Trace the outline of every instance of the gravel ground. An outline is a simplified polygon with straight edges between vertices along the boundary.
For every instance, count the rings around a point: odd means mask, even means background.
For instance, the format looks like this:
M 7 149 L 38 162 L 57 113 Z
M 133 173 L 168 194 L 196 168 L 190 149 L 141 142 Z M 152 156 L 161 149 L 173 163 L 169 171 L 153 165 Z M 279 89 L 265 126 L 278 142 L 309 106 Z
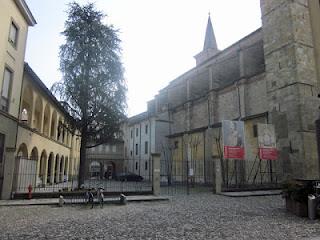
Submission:
M 306 218 L 299 218 L 286 212 L 284 208 L 284 200 L 279 196 L 233 198 L 203 193 L 195 195 L 177 195 L 171 201 L 159 202 L 149 202 L 131 203 L 125 206 L 113 205 L 108 205 L 101 209 L 97 205 L 94 209 L 84 206 L 66 206 L 62 208 L 46 206 L 12 207 L 0 207 L 0 239 L 19 239 L 139 239 L 261 239 L 319 239 L 320 235 L 320 220 L 311 221 Z

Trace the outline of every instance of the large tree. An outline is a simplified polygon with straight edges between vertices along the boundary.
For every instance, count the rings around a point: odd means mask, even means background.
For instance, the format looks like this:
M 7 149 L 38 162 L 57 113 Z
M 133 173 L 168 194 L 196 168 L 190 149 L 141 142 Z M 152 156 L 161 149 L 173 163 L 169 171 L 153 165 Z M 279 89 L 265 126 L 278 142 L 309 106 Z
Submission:
M 74 2 L 69 5 L 68 17 L 65 23 L 65 29 L 62 33 L 65 37 L 65 42 L 60 48 L 60 69 L 63 75 L 62 80 L 54 84 L 53 90 L 64 103 L 65 108 L 69 111 L 71 116 L 76 120 L 76 126 L 81 132 L 80 162 L 79 177 L 79 185 L 83 184 L 85 175 L 86 165 L 86 148 L 93 142 L 97 145 L 112 139 L 119 130 L 119 123 L 123 119 L 126 107 L 126 86 L 123 74 L 123 69 L 120 57 L 121 55 L 120 40 L 118 36 L 118 31 L 111 25 L 102 24 L 106 16 L 101 12 L 95 9 L 95 5 L 91 3 L 81 6 Z

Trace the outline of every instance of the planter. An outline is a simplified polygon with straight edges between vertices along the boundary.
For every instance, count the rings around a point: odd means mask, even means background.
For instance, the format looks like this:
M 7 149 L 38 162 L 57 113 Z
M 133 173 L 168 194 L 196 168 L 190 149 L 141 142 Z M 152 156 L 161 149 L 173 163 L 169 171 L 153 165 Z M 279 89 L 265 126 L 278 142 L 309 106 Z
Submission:
M 302 203 L 294 200 L 288 197 L 286 197 L 286 210 L 300 217 L 308 217 L 308 207 L 306 203 Z

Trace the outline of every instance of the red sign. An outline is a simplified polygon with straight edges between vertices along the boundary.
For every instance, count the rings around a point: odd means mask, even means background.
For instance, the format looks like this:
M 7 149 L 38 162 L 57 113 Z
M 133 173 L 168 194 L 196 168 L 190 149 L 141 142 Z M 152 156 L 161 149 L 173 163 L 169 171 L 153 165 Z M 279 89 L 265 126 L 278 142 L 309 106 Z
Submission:
M 224 158 L 227 159 L 235 159 L 244 160 L 244 155 L 245 152 L 243 147 L 239 146 L 224 146 Z
M 259 155 L 260 159 L 265 160 L 277 160 L 278 156 L 278 153 L 277 149 L 273 148 L 259 148 Z

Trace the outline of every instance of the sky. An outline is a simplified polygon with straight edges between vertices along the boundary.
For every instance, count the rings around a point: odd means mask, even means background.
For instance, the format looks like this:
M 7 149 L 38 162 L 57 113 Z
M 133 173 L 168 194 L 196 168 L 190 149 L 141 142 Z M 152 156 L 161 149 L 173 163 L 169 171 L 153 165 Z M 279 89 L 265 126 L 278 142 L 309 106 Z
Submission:
M 98 9 L 106 14 L 105 24 L 112 25 L 119 30 L 119 36 L 122 42 L 122 58 L 128 90 L 127 96 L 128 108 L 127 113 L 129 117 L 147 110 L 147 102 L 153 99 L 160 89 L 165 87 L 170 82 L 195 66 L 195 61 L 193 57 L 201 51 L 203 47 L 206 27 L 209 13 L 211 18 L 218 46 L 222 50 L 254 31 L 261 26 L 260 0 L 93 0 L 77 0 L 81 5 L 93 1 Z M 59 70 L 59 46 L 65 42 L 61 33 L 64 29 L 64 23 L 67 17 L 68 4 L 72 0 L 26 0 L 26 1 L 38 24 L 29 28 L 26 53 L 26 60 L 49 89 L 53 83 L 61 80 L 62 76 Z

